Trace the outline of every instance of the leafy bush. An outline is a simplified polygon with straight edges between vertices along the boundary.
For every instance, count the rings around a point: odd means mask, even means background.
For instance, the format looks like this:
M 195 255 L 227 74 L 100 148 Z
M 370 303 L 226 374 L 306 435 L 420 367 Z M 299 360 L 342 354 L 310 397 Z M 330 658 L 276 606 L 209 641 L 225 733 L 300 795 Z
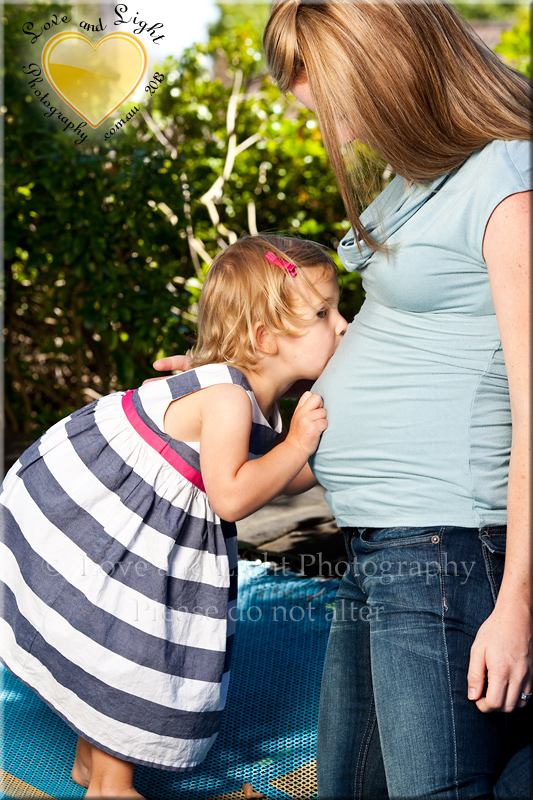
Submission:
M 516 2 L 493 2 L 493 0 L 486 0 L 483 2 L 455 2 L 452 0 L 451 4 L 465 19 L 484 20 L 506 19 L 514 14 L 520 3 Z
M 513 68 L 533 78 L 533 73 L 531 61 L 530 15 L 530 7 L 520 8 L 517 22 L 511 30 L 502 32 L 501 42 L 495 47 L 495 51 L 503 56 L 505 61 Z
M 194 336 L 195 305 L 205 268 L 217 251 L 247 231 L 282 230 L 288 234 L 309 237 L 334 247 L 346 228 L 343 209 L 312 113 L 298 107 L 294 100 L 281 97 L 266 73 L 260 50 L 260 31 L 247 24 L 215 34 L 209 44 L 190 47 L 179 61 L 169 59 L 158 68 L 166 77 L 159 90 L 123 130 L 106 142 L 101 136 L 97 145 L 74 146 L 73 136 L 59 132 L 56 121 L 46 119 L 21 69 L 31 58 L 21 32 L 23 21 L 43 15 L 43 6 L 5 6 L 6 46 L 6 239 L 7 314 L 6 416 L 8 430 L 40 432 L 65 414 L 102 393 L 135 385 L 152 375 L 151 362 L 160 355 L 185 351 Z M 359 278 L 349 277 L 344 301 L 346 313 L 355 313 L 362 300 Z M 244 142 L 249 144 L 229 164 L 228 152 Z M 232 103 L 235 110 L 234 125 L 227 107 Z M 46 18 L 57 9 L 46 5 Z

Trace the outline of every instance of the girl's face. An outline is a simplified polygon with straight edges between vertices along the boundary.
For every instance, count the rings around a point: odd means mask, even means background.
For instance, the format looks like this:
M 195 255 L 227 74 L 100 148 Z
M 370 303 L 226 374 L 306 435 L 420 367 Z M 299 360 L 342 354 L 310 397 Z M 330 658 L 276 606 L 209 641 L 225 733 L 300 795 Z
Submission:
M 302 78 L 291 87 L 292 94 L 306 107 L 316 114 L 316 110 L 307 79 Z M 346 122 L 337 122 L 336 127 L 339 144 L 344 147 L 358 137 L 353 127 Z
M 305 327 L 298 329 L 299 336 L 277 336 L 278 353 L 284 361 L 293 380 L 307 379 L 314 380 L 320 375 L 337 348 L 347 327 L 347 322 L 338 311 L 339 293 L 338 281 L 333 270 L 325 268 L 323 272 L 317 268 L 305 270 L 305 276 L 314 287 L 320 296 L 311 291 L 305 284 L 298 287 L 300 293 L 295 295 L 293 309 L 305 322 Z

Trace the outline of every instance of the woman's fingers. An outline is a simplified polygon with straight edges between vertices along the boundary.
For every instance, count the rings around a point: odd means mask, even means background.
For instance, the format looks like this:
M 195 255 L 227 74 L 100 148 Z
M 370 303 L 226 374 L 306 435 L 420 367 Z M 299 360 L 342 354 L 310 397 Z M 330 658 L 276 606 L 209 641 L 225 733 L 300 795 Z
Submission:
M 528 694 L 521 685 L 515 682 L 510 682 L 508 678 L 503 676 L 489 677 L 489 681 L 486 696 L 479 699 L 476 704 L 480 711 L 486 713 L 494 711 L 500 711 L 509 713 L 517 707 L 522 707 L 526 705 L 527 700 L 522 700 L 520 696 L 522 692 Z
M 143 386 L 150 382 L 166 380 L 166 376 L 159 376 L 155 378 L 150 378 L 143 381 Z
M 190 363 L 188 358 L 183 355 L 176 355 L 174 356 L 166 357 L 156 360 L 153 364 L 154 369 L 161 371 L 174 371 L 172 370 L 187 371 L 190 367 Z
M 471 648 L 470 661 L 467 679 L 468 683 L 468 698 L 476 703 L 479 710 L 485 713 L 498 709 L 505 700 L 506 688 L 506 682 L 502 680 L 494 672 L 489 673 L 487 662 L 487 651 L 482 638 L 484 631 L 483 625 L 477 637 L 482 639 L 481 643 L 476 640 Z
M 527 695 L 532 693 L 532 685 L 530 680 L 526 684 L 521 686 L 519 692 L 517 705 L 519 707 L 523 707 L 529 702 L 533 702 L 533 698 L 529 699 L 531 700 L 521 698 L 521 694 Z
M 471 653 L 470 665 L 468 675 L 468 698 L 476 703 L 479 710 L 485 713 L 497 710 L 512 710 L 512 708 L 506 708 L 508 689 L 508 677 L 503 674 L 498 674 L 494 672 L 488 672 L 485 657 L 485 651 L 476 652 L 473 646 Z
M 503 626 L 502 619 L 497 619 L 496 609 L 480 628 L 471 649 L 468 676 L 468 698 L 473 701 L 481 712 L 486 713 L 497 711 L 508 713 L 517 707 L 523 707 L 527 701 L 521 700 L 521 693 L 528 694 L 531 690 L 532 678 L 526 655 L 527 647 L 512 647 L 515 638 L 507 639 L 509 624 Z
M 482 697 L 485 684 L 486 672 L 485 653 L 483 649 L 479 648 L 474 644 L 471 649 L 469 668 L 467 677 L 468 685 L 468 698 L 473 701 L 477 701 Z
M 503 710 L 512 710 L 517 707 L 523 707 L 527 704 L 528 700 L 523 700 L 521 697 L 522 693 L 526 695 L 531 693 L 531 688 L 530 681 L 517 684 L 510 684 L 507 696 L 507 701 L 509 708 Z
M 507 701 L 508 689 L 508 678 L 501 675 L 489 674 L 488 684 L 485 696 L 480 698 L 476 703 L 479 710 L 485 713 L 495 711 L 510 711 L 514 708 L 514 704 L 510 706 Z
M 178 355 L 176 356 L 166 357 L 156 360 L 153 364 L 154 369 L 158 371 L 187 371 L 190 367 L 189 359 L 186 356 Z M 168 376 L 161 376 L 156 378 L 150 378 L 145 380 L 142 385 L 155 381 L 163 380 Z

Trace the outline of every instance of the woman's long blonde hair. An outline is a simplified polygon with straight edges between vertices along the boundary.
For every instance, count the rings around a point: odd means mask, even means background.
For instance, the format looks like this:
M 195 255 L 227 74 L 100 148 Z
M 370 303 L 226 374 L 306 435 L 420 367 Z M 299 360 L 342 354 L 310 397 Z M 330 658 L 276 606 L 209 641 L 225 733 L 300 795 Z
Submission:
M 504 65 L 468 28 L 447 3 L 433 0 L 310 0 L 274 0 L 264 34 L 264 49 L 270 71 L 284 94 L 300 80 L 307 79 L 316 108 L 316 113 L 326 149 L 351 223 L 369 247 L 377 246 L 358 221 L 360 209 L 357 143 L 343 148 L 339 143 L 336 125 L 350 126 L 356 136 L 406 179 L 418 182 L 429 181 L 461 165 L 471 153 L 495 139 L 528 139 L 531 135 L 531 80 Z
M 305 331 L 305 323 L 301 310 L 295 312 L 295 302 L 303 290 L 307 289 L 318 295 L 311 279 L 310 270 L 319 270 L 317 276 L 320 280 L 324 274 L 336 274 L 336 265 L 325 248 L 315 242 L 270 234 L 243 237 L 218 254 L 209 269 L 201 293 L 198 315 L 198 337 L 196 345 L 188 354 L 192 368 L 211 363 L 227 363 L 254 370 L 260 358 L 254 340 L 254 324 L 259 321 L 270 334 L 297 336 Z M 269 252 L 294 267 L 294 277 L 284 269 L 271 263 L 265 256 Z

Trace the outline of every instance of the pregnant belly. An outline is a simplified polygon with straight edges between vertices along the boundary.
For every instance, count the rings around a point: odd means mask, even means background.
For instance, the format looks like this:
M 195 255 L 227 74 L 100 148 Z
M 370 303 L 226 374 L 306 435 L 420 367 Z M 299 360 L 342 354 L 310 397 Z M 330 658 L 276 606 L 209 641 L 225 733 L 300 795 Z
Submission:
M 395 311 L 367 301 L 361 312 L 349 327 L 337 352 L 313 388 L 323 399 L 328 416 L 328 427 L 310 464 L 317 478 L 330 494 L 349 491 L 373 494 L 375 502 L 385 503 L 389 494 L 405 492 L 425 498 L 444 490 L 466 499 L 472 495 L 472 459 L 482 458 L 484 469 L 500 469 L 499 483 L 506 478 L 505 460 L 510 444 L 510 417 L 507 382 L 495 321 L 490 318 L 468 318 L 459 324 L 448 315 L 424 315 Z

